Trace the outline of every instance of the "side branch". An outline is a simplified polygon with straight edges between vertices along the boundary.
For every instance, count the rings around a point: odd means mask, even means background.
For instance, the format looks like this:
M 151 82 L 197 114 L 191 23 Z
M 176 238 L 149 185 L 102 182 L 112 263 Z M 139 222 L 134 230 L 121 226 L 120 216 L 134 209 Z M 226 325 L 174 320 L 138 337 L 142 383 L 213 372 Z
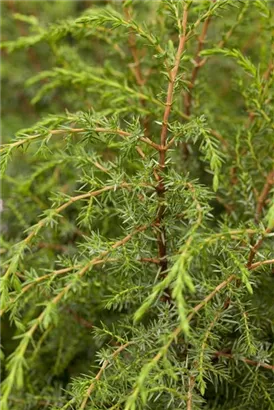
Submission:
M 262 367 L 269 370 L 273 370 L 274 372 L 274 365 L 272 365 L 265 363 L 259 362 L 242 357 L 239 357 L 238 359 L 248 364 L 258 367 Z M 225 353 L 227 352 L 218 351 L 220 352 L 215 352 L 214 355 L 216 357 L 224 357 L 230 359 L 237 359 L 236 358 L 233 354 Z
M 110 363 L 110 359 L 105 359 L 99 371 L 93 380 L 88 389 L 81 404 L 80 409 L 80 410 L 84 410 L 86 406 L 88 400 L 91 394 L 95 387 L 96 383 L 101 377 L 104 371 L 109 364 Z M 111 356 L 111 359 L 113 359 L 129 346 L 133 342 L 128 342 L 123 345 L 122 345 L 117 349 L 115 351 Z
M 66 128 L 62 129 L 50 130 L 47 136 L 58 135 L 66 133 L 81 133 L 89 131 L 93 131 L 99 133 L 103 133 L 116 134 L 124 138 L 131 136 L 131 133 L 118 129 L 111 129 L 99 127 L 96 127 L 92 129 L 80 128 Z M 31 142 L 44 137 L 44 135 L 38 134 L 39 135 L 29 136 L 14 142 L 1 145 L 0 152 L 4 152 L 8 149 L 11 150 L 15 148 Z M 161 147 L 157 144 L 156 144 L 151 140 L 147 137 L 140 137 L 140 141 L 144 142 L 152 147 L 157 150 L 160 150 Z M 140 156 L 144 158 L 146 156 L 138 145 L 136 149 Z
M 247 268 L 250 269 L 251 269 L 252 263 L 257 251 L 260 247 L 266 235 L 271 232 L 271 229 L 269 228 L 267 228 L 264 233 L 263 235 L 255 244 L 251 249 L 250 252 L 247 264 Z
M 267 260 L 261 261 L 251 264 L 249 270 L 254 270 L 261 266 L 265 265 L 274 264 L 274 259 L 270 259 L 272 260 Z
M 97 264 L 100 260 L 106 257 L 112 251 L 116 249 L 121 246 L 125 245 L 134 235 L 147 229 L 149 226 L 145 225 L 137 228 L 132 232 L 126 236 L 122 239 L 114 243 L 108 250 L 101 252 L 101 254 L 91 260 L 85 265 L 77 272 L 75 273 L 79 278 L 83 277 L 86 273 L 92 266 Z M 24 357 L 29 344 L 32 339 L 34 334 L 39 327 L 43 325 L 43 323 L 48 311 L 46 307 L 35 320 L 32 321 L 32 325 L 29 330 L 25 332 L 17 348 L 16 349 L 16 353 L 22 357 Z M 57 306 L 60 301 L 65 297 L 74 285 L 74 280 L 72 280 L 50 301 L 48 306 Z M 10 371 L 7 377 L 10 382 L 8 386 L 2 396 L 3 402 L 6 402 L 10 394 L 10 392 L 15 382 L 17 368 L 15 365 Z
M 80 200 L 88 198 L 95 197 L 105 192 L 115 190 L 119 188 L 130 188 L 131 184 L 127 183 L 121 183 L 120 185 L 116 185 L 106 186 L 103 188 L 96 191 L 92 191 L 84 194 L 82 194 L 72 197 L 66 202 L 57 208 L 51 210 L 54 215 L 59 215 L 61 212 L 74 203 Z M 20 246 L 19 251 L 21 254 L 31 242 L 33 238 L 37 236 L 41 229 L 47 225 L 49 219 L 46 215 L 46 217 L 42 219 L 35 225 L 31 229 L 31 231 L 28 236 L 19 243 Z M 5 280 L 9 277 L 12 272 L 14 268 L 14 263 L 11 263 L 9 266 L 2 279 Z M 18 261 L 18 256 L 16 253 L 15 257 L 15 261 Z
M 22 297 L 27 291 L 39 283 L 48 279 L 49 278 L 53 279 L 58 276 L 74 270 L 80 269 L 82 265 L 78 264 L 67 268 L 63 268 L 44 275 L 40 276 L 36 278 L 31 282 L 22 287 L 21 292 L 16 298 L 11 299 L 7 305 L 4 308 L 0 309 L 0 318 L 8 309 L 8 308 L 18 301 L 18 299 Z M 120 259 L 116 258 L 105 257 L 107 258 L 100 259 L 93 263 L 93 266 L 112 262 L 116 262 Z M 160 265 L 160 261 L 156 258 L 141 258 L 137 260 L 140 262 L 156 264 L 156 265 Z
M 256 209 L 256 217 L 255 215 L 256 222 L 258 222 L 264 206 L 265 202 L 270 190 L 271 190 L 271 187 L 274 183 L 274 170 L 272 170 L 267 176 L 265 184 L 261 193 L 259 197 Z

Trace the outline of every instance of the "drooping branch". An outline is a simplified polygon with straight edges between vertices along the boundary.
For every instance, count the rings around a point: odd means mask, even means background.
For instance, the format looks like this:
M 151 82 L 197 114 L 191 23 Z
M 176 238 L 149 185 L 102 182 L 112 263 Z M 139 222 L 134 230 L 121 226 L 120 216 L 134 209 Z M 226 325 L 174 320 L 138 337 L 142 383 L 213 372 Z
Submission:
M 59 214 L 71 205 L 80 200 L 88 198 L 95 197 L 105 192 L 110 191 L 115 191 L 116 189 L 127 188 L 127 189 L 131 187 L 131 184 L 125 182 L 117 185 L 106 186 L 98 190 L 89 192 L 72 197 L 68 201 L 56 208 L 51 210 L 54 216 Z M 20 248 L 19 249 L 21 253 L 29 246 L 33 238 L 37 236 L 41 229 L 47 225 L 49 219 L 46 215 L 46 217 L 40 220 L 37 224 L 32 227 L 30 232 L 28 236 L 19 243 Z M 14 267 L 14 263 L 10 263 L 10 264 L 2 279 L 4 281 L 12 274 Z M 18 261 L 18 257 L 16 256 L 15 260 L 17 265 Z
M 114 243 L 110 248 L 102 252 L 96 257 L 92 259 L 78 270 L 75 274 L 79 278 L 83 277 L 89 269 L 103 259 L 114 250 L 124 245 L 131 240 L 133 236 L 139 233 L 144 231 L 150 227 L 146 225 L 137 228 L 123 238 Z M 14 354 L 17 353 L 20 357 L 24 357 L 29 344 L 33 337 L 36 331 L 43 323 L 48 312 L 46 307 L 35 320 L 32 321 L 32 325 L 24 334 Z M 55 296 L 49 303 L 48 306 L 56 307 L 59 303 L 68 293 L 74 285 L 74 280 L 72 280 L 58 293 Z M 8 374 L 7 379 L 9 382 L 2 396 L 3 402 L 6 402 L 10 394 L 11 389 L 14 385 L 16 374 L 16 367 L 14 367 L 12 371 Z
M 46 274 L 38 277 L 29 283 L 22 287 L 20 294 L 15 298 L 11 299 L 5 307 L 0 310 L 0 317 L 6 312 L 8 308 L 18 301 L 24 294 L 39 283 L 44 281 L 50 278 L 52 280 L 53 278 L 75 270 L 80 269 L 82 265 L 78 264 L 67 268 L 63 268 Z M 107 257 L 102 259 L 97 260 L 93 265 L 97 265 L 119 261 L 119 258 L 111 258 Z M 156 258 L 141 258 L 136 260 L 145 263 L 150 263 L 160 265 L 160 260 Z M 19 273 L 18 276 L 22 276 Z M 21 279 L 24 279 L 23 275 Z

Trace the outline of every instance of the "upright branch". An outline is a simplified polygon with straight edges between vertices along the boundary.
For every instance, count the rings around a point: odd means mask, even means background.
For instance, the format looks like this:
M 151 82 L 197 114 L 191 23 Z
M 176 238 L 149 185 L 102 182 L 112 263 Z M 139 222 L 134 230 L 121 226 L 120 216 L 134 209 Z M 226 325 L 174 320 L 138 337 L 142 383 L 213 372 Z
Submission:
M 147 79 L 143 77 L 138 50 L 136 44 L 136 34 L 132 31 L 130 31 L 128 39 L 128 44 L 134 63 L 129 65 L 134 75 L 137 84 L 141 87 L 146 83 Z M 145 137 L 149 137 L 149 117 L 145 116 L 142 121 L 142 124 L 144 128 L 144 133 Z M 124 8 L 125 17 L 129 23 L 132 18 L 132 7 L 128 6 Z M 144 98 L 140 98 L 140 102 L 143 107 L 147 106 Z
M 137 84 L 141 86 L 145 83 L 144 82 L 143 76 L 141 71 L 140 62 L 136 45 L 136 40 L 134 32 L 129 32 L 128 44 L 134 61 L 134 65 L 131 65 Z M 127 21 L 131 21 L 131 11 L 129 7 L 124 7 L 124 11 Z
M 210 21 L 210 17 L 209 15 L 204 22 L 201 35 L 198 39 L 198 45 L 196 53 L 194 60 L 194 67 L 192 72 L 191 77 L 189 88 L 189 89 L 186 93 L 184 98 L 185 112 L 186 115 L 190 116 L 191 112 L 192 95 L 192 91 L 194 87 L 194 84 L 196 80 L 198 73 L 199 70 L 202 65 L 202 60 L 200 56 L 200 51 L 201 53 L 208 29 Z
M 192 376 L 190 376 L 189 379 L 189 387 L 187 395 L 187 410 L 192 410 L 192 394 L 195 383 L 195 378 Z
M 159 258 L 161 262 L 161 273 L 165 272 L 167 269 L 167 263 L 166 256 L 167 252 L 166 247 L 166 240 L 165 229 L 161 225 L 164 213 L 166 208 L 164 204 L 165 193 L 165 189 L 163 176 L 163 172 L 165 168 L 166 159 L 167 143 L 168 123 L 172 105 L 175 85 L 182 54 L 183 53 L 187 37 L 186 35 L 188 8 L 186 3 L 184 7 L 182 22 L 181 24 L 182 30 L 179 39 L 178 49 L 176 54 L 174 67 L 172 69 L 169 73 L 169 81 L 165 106 L 165 109 L 163 117 L 161 134 L 160 139 L 160 144 L 161 148 L 159 152 L 159 175 L 157 171 L 156 177 L 158 181 L 157 191 L 160 204 L 158 210 L 156 222 L 158 226 L 158 230 L 157 237 Z

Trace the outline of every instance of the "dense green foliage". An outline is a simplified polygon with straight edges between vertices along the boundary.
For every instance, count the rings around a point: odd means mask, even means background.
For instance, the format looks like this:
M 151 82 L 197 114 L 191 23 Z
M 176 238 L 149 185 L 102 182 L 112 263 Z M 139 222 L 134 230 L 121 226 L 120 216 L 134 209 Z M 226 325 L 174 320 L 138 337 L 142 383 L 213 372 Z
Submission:
M 5 60 L 2 65 L 2 130 L 4 134 L 1 150 L 3 204 L 1 250 L 3 270 L 1 282 L 2 348 L 2 410 L 45 409 L 118 409 L 133 410 L 152 409 L 262 410 L 274 408 L 274 364 L 273 247 L 274 209 L 273 193 L 274 173 L 273 73 L 274 65 L 272 2 L 262 0 L 185 0 L 84 2 L 3 2 L 2 50 Z

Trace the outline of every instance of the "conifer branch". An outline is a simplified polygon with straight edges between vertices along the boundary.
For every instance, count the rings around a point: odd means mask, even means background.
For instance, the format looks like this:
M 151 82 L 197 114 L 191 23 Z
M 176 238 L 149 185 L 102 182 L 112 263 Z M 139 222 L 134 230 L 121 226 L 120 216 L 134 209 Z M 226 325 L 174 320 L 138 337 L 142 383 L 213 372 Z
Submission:
M 46 217 L 40 220 L 37 224 L 33 226 L 30 230 L 31 231 L 28 236 L 19 243 L 19 249 L 18 254 L 15 255 L 2 279 L 4 284 L 7 280 L 9 276 L 13 273 L 14 269 L 16 269 L 21 255 L 31 242 L 38 234 L 42 228 L 46 226 L 49 221 L 49 217 Z M 114 191 L 119 188 L 130 188 L 131 185 L 127 183 L 123 183 L 119 185 L 104 186 L 105 187 L 96 191 L 92 191 L 84 194 L 82 194 L 72 197 L 66 202 L 60 206 L 54 209 L 50 209 L 53 215 L 58 215 L 68 207 L 78 201 L 84 199 L 88 198 L 95 197 L 105 192 L 110 191 Z
M 22 287 L 21 292 L 16 298 L 10 300 L 8 304 L 6 304 L 5 308 L 1 309 L 0 312 L 0 316 L 2 316 L 5 311 L 11 306 L 15 303 L 30 289 L 38 283 L 39 283 L 49 278 L 51 278 L 71 271 L 75 269 L 80 268 L 81 265 L 76 265 L 71 267 L 65 268 L 63 268 L 59 270 L 54 271 L 48 274 L 43 275 L 36 278 L 30 283 Z
M 166 353 L 171 345 L 178 337 L 182 331 L 182 327 L 178 326 L 171 334 L 168 339 L 168 342 L 163 346 L 161 348 L 157 354 L 153 358 L 145 367 L 144 373 L 147 377 L 150 370 L 157 365 L 157 364 Z M 194 308 L 191 312 L 187 317 L 187 321 L 190 322 L 193 318 L 211 299 L 215 297 L 216 294 L 229 285 L 232 281 L 236 279 L 236 275 L 231 275 L 226 280 L 222 282 L 208 295 L 198 304 Z M 129 404 L 132 400 L 136 400 L 136 399 L 140 392 L 141 386 L 137 384 L 133 392 L 128 401 Z M 126 410 L 130 409 L 130 405 L 126 406 Z M 142 382 L 144 381 L 144 377 L 142 377 Z
M 256 209 L 256 213 L 255 216 L 256 222 L 258 222 L 264 206 L 265 202 L 273 184 L 274 184 L 274 170 L 271 170 L 267 176 L 265 184 L 261 193 L 259 197 Z
M 69 8 L 59 0 L 49 8 L 42 2 L 28 6 L 28 15 L 20 14 L 25 5 L 16 6 L 15 19 L 24 25 L 25 35 L 16 39 L 16 24 L 8 17 L 3 28 L 4 65 L 2 91 L 5 98 L 3 126 L 9 136 L 1 147 L 1 169 L 5 171 L 0 208 L 3 224 L 0 248 L 3 264 L 1 304 L 5 335 L 0 358 L 5 366 L 0 407 L 5 410 L 50 406 L 57 409 L 79 408 L 141 410 L 145 408 L 209 408 L 213 406 L 264 408 L 272 407 L 271 384 L 267 372 L 274 370 L 270 359 L 269 338 L 272 333 L 269 285 L 274 264 L 272 248 L 274 204 L 270 197 L 274 176 L 271 163 L 273 124 L 273 48 L 271 39 L 272 11 L 267 1 L 258 1 L 235 5 L 233 0 L 162 0 L 158 2 L 127 0 L 89 6 L 72 1 Z M 33 71 L 26 63 L 33 47 L 36 55 L 47 60 L 46 69 L 27 79 Z M 229 62 L 221 57 L 205 67 L 206 77 L 201 69 L 212 54 L 232 58 Z M 182 163 L 178 149 L 183 143 L 192 157 Z M 94 357 L 100 358 L 96 371 L 92 370 Z M 36 108 L 29 111 L 27 95 Z M 10 13 L 10 5 L 3 4 L 4 12 Z M 244 52 L 247 42 L 250 53 Z M 15 132 L 17 122 L 21 129 Z
M 214 355 L 216 357 L 222 357 L 230 359 L 239 360 L 244 362 L 248 364 L 253 366 L 260 367 L 270 370 L 274 371 L 274 365 L 270 365 L 266 363 L 259 362 L 242 357 L 236 357 L 236 355 L 220 351 L 219 352 L 215 352 Z
M 271 228 L 267 228 L 260 239 L 258 239 L 258 240 L 251 248 L 247 264 L 247 268 L 250 269 L 252 265 L 252 263 L 257 251 L 260 247 L 262 244 L 264 240 L 266 235 L 271 232 L 272 229 Z
M 270 260 L 259 261 L 250 265 L 249 269 L 252 270 L 254 270 L 264 265 L 274 264 L 274 259 L 270 259 Z
M 188 4 L 185 3 L 183 12 L 183 16 L 181 24 L 182 32 L 179 37 L 179 43 L 175 59 L 175 63 L 173 69 L 169 73 L 169 81 L 165 106 L 165 109 L 162 122 L 162 126 L 160 139 L 161 147 L 163 147 L 159 154 L 159 165 L 160 175 L 158 175 L 158 185 L 156 189 L 159 199 L 160 204 L 158 209 L 156 222 L 160 227 L 157 233 L 158 251 L 162 273 L 167 270 L 167 259 L 166 261 L 167 252 L 166 235 L 164 227 L 161 226 L 163 217 L 165 212 L 165 206 L 163 203 L 165 199 L 165 190 L 163 174 L 165 168 L 168 125 L 169 117 L 172 105 L 174 89 L 182 54 L 183 53 L 186 41 L 187 18 L 188 12 Z
M 48 314 L 48 307 L 52 308 L 53 306 L 57 306 L 61 300 L 65 297 L 74 285 L 74 281 L 70 281 L 49 303 L 47 303 L 46 307 L 35 320 L 32 321 L 32 325 L 26 333 L 24 334 L 22 339 L 15 352 L 19 357 L 24 358 L 27 348 L 35 333 L 39 326 L 43 326 L 43 321 L 44 323 Z M 126 236 L 122 239 L 114 243 L 108 250 L 101 252 L 99 256 L 95 257 L 86 264 L 79 269 L 79 270 L 74 274 L 80 278 L 84 276 L 89 269 L 100 262 L 110 253 L 114 250 L 120 247 L 125 245 L 136 234 L 142 232 L 148 228 L 148 226 L 142 226 L 137 228 L 131 233 Z M 15 382 L 16 375 L 17 371 L 23 372 L 23 368 L 17 368 L 18 365 L 13 367 L 7 377 L 5 389 L 3 393 L 2 402 L 6 403 L 12 388 Z
M 11 149 L 16 148 L 27 143 L 29 143 L 42 137 L 46 138 L 45 137 L 45 136 L 41 134 L 38 134 L 33 136 L 29 136 L 23 139 L 21 138 L 17 141 L 1 145 L 1 147 L 0 152 L 4 152 L 7 149 Z M 69 128 L 65 129 L 61 129 L 51 130 L 49 132 L 49 136 L 53 135 L 57 135 L 65 133 L 80 133 L 85 131 L 85 129 L 81 128 Z
M 130 50 L 133 57 L 134 62 L 133 71 L 134 74 L 138 85 L 141 86 L 144 84 L 144 81 L 141 70 L 137 47 L 136 46 L 136 40 L 134 32 L 130 32 L 128 41 Z M 124 7 L 125 14 L 128 22 L 130 22 L 131 18 L 130 7 L 128 7 L 130 6 Z
M 33 136 L 29 136 L 23 139 L 19 139 L 18 141 L 12 143 L 4 144 L 0 147 L 0 152 L 4 152 L 8 149 L 13 149 L 25 144 L 31 142 L 40 138 L 47 138 L 52 135 L 57 135 L 67 133 L 83 133 L 90 130 L 83 128 L 66 128 L 64 129 L 50 130 L 49 135 L 45 136 L 40 134 Z M 131 136 L 131 133 L 118 129 L 117 130 L 113 129 L 109 129 L 100 127 L 95 127 L 92 131 L 100 133 L 116 134 L 126 138 Z M 140 137 L 140 141 L 141 141 L 149 145 L 155 149 L 159 151 L 161 150 L 161 146 L 155 143 L 147 137 Z M 145 155 L 140 147 L 136 147 L 139 154 L 140 154 L 144 159 Z
M 131 344 L 132 344 L 132 342 L 128 342 L 118 347 L 111 356 L 111 359 L 105 359 L 99 371 L 93 380 L 88 389 L 81 404 L 80 409 L 80 410 L 84 410 L 86 406 L 88 400 L 98 381 L 101 377 L 111 360 L 115 359 L 116 355 L 117 356 Z
M 80 269 L 82 265 L 78 264 L 67 268 L 63 268 L 44 275 L 38 277 L 34 279 L 34 280 L 22 287 L 21 292 L 16 298 L 10 300 L 8 304 L 6 304 L 5 308 L 1 309 L 0 312 L 0 316 L 1 316 L 6 312 L 8 308 L 18 301 L 27 291 L 38 284 L 39 283 L 44 281 L 50 278 L 52 280 L 51 281 L 56 277 L 75 270 Z M 117 260 L 117 258 L 107 258 L 105 259 L 100 259 L 94 262 L 93 266 L 112 262 Z
M 236 279 L 235 275 L 230 275 L 229 278 L 222 282 L 207 296 L 203 299 L 204 300 L 197 305 L 196 305 L 192 311 L 188 316 L 188 321 L 190 322 L 195 315 L 211 300 L 214 296 L 224 288 L 230 284 L 234 279 Z M 176 331 L 179 332 L 179 330 Z
M 208 29 L 211 17 L 210 16 L 205 19 L 202 30 L 201 35 L 198 39 L 198 45 L 194 59 L 194 67 L 191 74 L 191 78 L 189 86 L 189 90 L 186 93 L 184 99 L 185 107 L 185 111 L 186 115 L 190 116 L 191 112 L 192 94 L 192 92 L 200 67 L 201 60 L 200 53 L 203 47 Z
M 192 393 L 195 383 L 195 378 L 192 376 L 190 376 L 189 379 L 189 383 L 187 397 L 187 410 L 192 410 Z
M 8 308 L 18 301 L 27 291 L 39 283 L 44 281 L 50 278 L 51 280 L 55 277 L 81 268 L 82 264 L 78 264 L 67 268 L 63 268 L 44 275 L 38 277 L 29 283 L 22 287 L 21 292 L 16 298 L 10 300 L 6 306 L 0 310 L 0 318 L 8 309 Z M 120 260 L 117 258 L 106 258 L 104 259 L 100 259 L 93 263 L 93 266 L 108 263 L 114 262 Z M 155 258 L 141 258 L 137 260 L 145 263 L 150 263 L 158 265 L 161 264 L 159 260 Z
M 236 21 L 225 34 L 223 37 L 223 39 L 218 42 L 217 47 L 218 48 L 223 48 L 233 34 L 235 30 L 239 25 L 243 19 L 245 14 L 247 10 L 248 4 L 245 4 L 242 9 L 239 13 Z M 199 63 L 199 68 L 206 64 L 208 57 L 204 57 Z

